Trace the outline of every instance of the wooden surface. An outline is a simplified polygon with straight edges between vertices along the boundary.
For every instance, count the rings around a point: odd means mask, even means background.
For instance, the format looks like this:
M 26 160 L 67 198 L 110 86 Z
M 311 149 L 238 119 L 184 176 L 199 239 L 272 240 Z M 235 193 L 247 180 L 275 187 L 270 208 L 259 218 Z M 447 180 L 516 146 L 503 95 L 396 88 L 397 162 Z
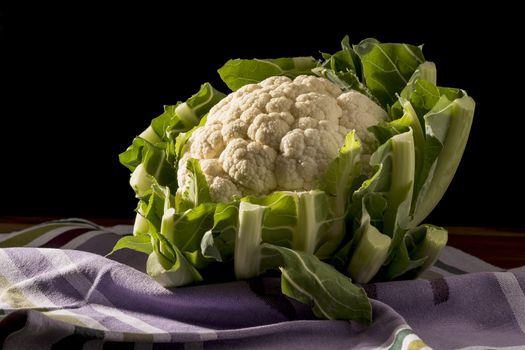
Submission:
M 517 267 L 525 265 L 525 229 L 510 229 L 477 227 L 446 227 L 449 231 L 449 236 L 448 245 L 455 247 L 499 267 L 508 268 Z
M 457 248 L 499 267 L 508 268 L 516 267 L 525 265 L 525 229 L 510 229 L 483 227 L 455 227 L 446 227 L 449 231 L 449 245 Z M 10 232 L 53 219 L 46 217 L 0 217 L 0 233 L 5 232 Z M 86 218 L 89 220 L 105 226 L 110 226 L 120 224 L 132 224 L 132 219 Z

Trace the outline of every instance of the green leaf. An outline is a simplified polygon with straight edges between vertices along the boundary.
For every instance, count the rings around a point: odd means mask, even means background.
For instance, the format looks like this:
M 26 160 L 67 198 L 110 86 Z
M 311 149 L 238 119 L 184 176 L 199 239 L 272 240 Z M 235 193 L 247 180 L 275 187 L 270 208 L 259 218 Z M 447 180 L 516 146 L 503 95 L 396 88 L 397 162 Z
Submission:
M 153 119 L 151 123 L 151 127 L 157 136 L 164 141 L 170 138 L 173 138 L 180 132 L 186 131 L 197 125 L 203 116 L 207 114 L 210 109 L 222 99 L 226 96 L 214 88 L 208 82 L 201 85 L 199 91 L 184 102 L 179 102 L 175 105 L 165 106 L 164 111 L 159 117 Z
M 369 223 L 362 225 L 361 228 L 360 238 L 352 255 L 347 269 L 348 273 L 356 282 L 363 283 L 368 283 L 376 274 L 387 259 L 391 245 L 392 239 L 388 236 L 380 232 L 379 230 Z
M 330 208 L 332 207 L 329 196 L 323 191 L 315 190 L 304 192 L 275 192 L 267 196 L 259 197 L 246 197 L 242 199 L 239 209 L 239 217 L 237 235 L 235 243 L 235 256 L 234 260 L 236 275 L 240 278 L 249 278 L 257 275 L 268 259 L 263 259 L 260 253 L 260 243 L 265 242 L 310 253 L 318 253 L 318 247 L 324 247 L 323 251 L 327 250 L 326 246 L 331 245 L 334 251 L 344 235 L 343 231 L 338 232 L 339 236 L 334 237 L 330 229 L 334 218 Z
M 222 99 L 225 95 L 214 89 L 209 83 L 204 83 L 198 93 L 191 97 L 184 103 L 180 102 L 174 106 L 166 106 L 163 114 L 152 120 L 151 124 L 146 130 L 133 140 L 132 145 L 124 152 L 119 155 L 120 162 L 133 172 L 130 183 L 139 198 L 145 197 L 149 188 L 155 183 L 161 186 L 168 186 L 173 194 L 177 191 L 176 166 L 178 158 L 175 152 L 175 141 L 178 133 L 189 130 L 197 124 L 210 108 Z
M 442 87 L 438 87 L 440 94 L 440 95 L 444 96 L 450 101 L 452 101 L 456 99 L 461 98 L 466 95 L 465 91 L 457 88 Z
M 417 205 L 417 200 L 420 196 L 424 196 L 432 180 L 437 160 L 443 148 L 443 144 L 436 138 L 427 134 L 426 137 L 424 147 L 422 152 L 423 156 L 422 163 L 416 175 L 413 197 L 413 205 L 411 209 L 413 215 Z
M 343 38 L 341 45 L 341 50 L 331 55 L 329 54 L 323 54 L 324 62 L 318 67 L 312 70 L 316 75 L 326 78 L 337 85 L 344 91 L 355 90 L 360 92 L 379 104 L 378 100 L 376 98 L 361 80 L 362 74 L 362 65 L 359 57 L 350 44 L 348 35 Z
M 421 63 L 411 76 L 407 84 L 401 92 L 400 96 L 406 99 L 410 99 L 410 97 L 417 88 L 418 81 L 422 80 L 427 82 L 427 83 L 435 86 L 437 83 L 437 72 L 435 64 L 432 62 L 427 61 L 422 63 Z
M 148 257 L 146 269 L 148 274 L 160 284 L 165 287 L 176 287 L 186 285 L 197 281 L 201 281 L 202 277 L 196 268 L 192 266 L 178 250 L 175 250 L 176 262 L 168 267 L 165 267 L 165 263 L 163 263 L 163 258 L 157 251 L 153 251 Z
M 356 76 L 356 77 L 361 75 L 361 65 L 359 57 L 351 47 L 348 35 L 346 35 L 341 42 L 341 50 L 333 54 L 324 54 L 323 57 L 325 60 L 322 65 L 323 67 L 328 68 L 336 72 L 347 72 L 352 71 Z
M 262 230 L 263 221 L 268 207 L 250 203 L 242 200 L 239 207 L 239 223 L 237 235 L 235 243 L 234 264 L 235 274 L 238 279 L 242 279 L 251 278 L 259 275 L 260 271 L 261 256 Z
M 370 164 L 377 169 L 371 178 L 363 182 L 360 189 L 353 194 L 353 202 L 351 211 L 355 219 L 355 227 L 354 236 L 351 242 L 346 244 L 336 255 L 335 262 L 340 269 L 346 261 L 350 260 L 347 270 L 359 281 L 366 282 L 375 275 L 383 263 L 389 263 L 394 257 L 397 248 L 401 241 L 410 220 L 410 212 L 415 171 L 415 153 L 413 132 L 411 128 L 407 131 L 393 136 L 378 148 L 371 156 Z M 357 257 L 353 260 L 353 254 L 357 253 Z M 371 255 L 369 259 L 362 258 Z M 343 255 L 348 253 L 349 257 Z M 382 235 L 387 235 L 383 239 Z M 385 258 L 385 248 L 387 253 Z
M 356 320 L 365 324 L 371 324 L 372 310 L 371 305 L 363 289 L 353 284 L 349 278 L 340 273 L 333 267 L 321 261 L 313 255 L 299 252 L 286 248 L 265 243 L 262 244 L 263 254 L 279 254 L 284 264 L 280 269 L 282 273 L 281 286 L 283 294 L 312 306 L 312 310 L 317 317 L 328 319 L 346 319 Z
M 414 130 L 416 158 L 416 172 L 411 215 L 415 212 L 432 185 L 432 181 L 437 163 L 444 146 L 445 140 L 444 132 L 448 131 L 447 116 L 431 117 L 435 112 L 445 110 L 454 100 L 467 96 L 462 90 L 447 88 L 435 87 L 436 75 L 435 65 L 429 62 L 425 62 L 419 66 L 402 92 L 398 102 L 393 107 L 390 112 L 398 115 L 400 108 L 403 114 L 402 118 L 393 121 L 386 126 L 382 125 L 376 126 L 373 131 L 379 139 L 383 141 L 400 131 L 393 128 L 388 129 L 395 123 L 402 124 L 404 127 L 398 129 L 403 130 L 410 125 Z M 409 226 L 413 227 L 420 223 L 429 212 L 415 218 Z M 414 123 L 416 114 L 420 123 Z M 468 134 L 462 139 L 466 142 Z M 427 122 L 432 121 L 432 126 Z M 440 199 L 443 193 L 441 193 L 438 200 Z M 421 131 L 425 129 L 425 134 Z M 437 138 L 435 134 L 440 134 Z
M 186 210 L 185 212 L 179 213 L 172 208 L 165 210 L 163 218 L 161 235 L 166 238 L 168 242 L 183 252 L 192 252 L 198 250 L 200 251 L 202 238 L 205 232 L 212 228 L 215 209 L 215 203 L 204 203 L 196 207 Z
M 150 224 L 149 221 L 140 213 L 147 207 L 147 203 L 142 200 L 139 200 L 139 203 L 136 210 L 136 214 L 134 223 L 133 228 L 133 235 L 144 235 L 148 234 Z
M 385 176 L 386 173 L 382 172 L 382 165 L 371 179 L 365 182 L 359 190 L 354 195 L 351 211 L 355 221 L 355 228 L 352 239 L 339 250 L 334 258 L 334 263 L 340 270 L 345 271 L 356 281 L 362 283 L 367 283 L 372 279 L 379 270 L 382 265 L 387 259 L 390 252 L 393 233 L 389 235 L 382 233 L 384 222 L 384 214 L 388 206 L 385 192 L 375 192 L 377 188 L 381 188 L 380 181 L 381 176 Z
M 108 255 L 110 255 L 119 250 L 124 249 L 129 249 L 150 255 L 153 250 L 152 246 L 151 239 L 148 235 L 131 235 L 129 236 L 125 236 L 118 240 L 113 249 Z
M 135 169 L 142 161 L 142 155 L 143 149 L 147 143 L 143 138 L 135 138 L 130 146 L 123 153 L 119 154 L 119 160 L 121 164 L 125 166 L 131 171 L 135 170 Z
M 168 269 L 176 263 L 177 259 L 177 249 L 171 245 L 169 241 L 161 234 L 155 230 L 151 230 L 150 234 L 152 238 L 153 253 L 155 254 L 155 258 L 158 263 L 161 264 L 164 269 Z
M 129 183 L 135 193 L 137 198 L 141 199 L 145 197 L 153 184 L 157 181 L 149 174 L 146 171 L 143 164 L 139 164 L 131 174 Z
M 264 59 L 233 59 L 228 61 L 218 71 L 221 78 L 232 91 L 237 90 L 243 86 L 248 84 L 257 83 L 269 77 L 283 75 L 292 78 L 305 74 L 312 74 L 311 69 L 317 67 L 317 61 L 312 57 L 296 57 L 292 58 Z
M 431 62 L 422 62 L 412 75 L 407 84 L 401 92 L 400 95 L 404 100 L 409 100 L 412 104 L 417 113 L 421 125 L 424 125 L 423 115 L 435 105 L 429 102 L 429 99 L 436 95 L 435 93 L 437 88 L 437 96 L 439 100 L 441 93 L 438 87 L 436 87 L 437 73 L 435 64 Z M 392 106 L 390 109 L 389 114 L 392 119 L 400 118 L 403 114 L 403 107 L 401 104 L 401 99 L 398 99 Z M 418 92 L 416 95 L 421 95 L 423 104 L 422 105 L 417 101 L 421 99 L 417 97 L 413 100 L 411 98 L 416 89 Z M 418 83 L 420 80 L 426 82 L 422 84 L 429 85 L 425 88 L 418 88 Z M 423 106 L 432 104 L 428 110 L 424 111 L 421 107 Z M 426 94 L 426 90 L 428 90 L 428 95 Z
M 168 137 L 167 130 L 171 128 L 175 128 L 181 131 L 192 127 L 193 121 L 189 120 L 183 120 L 176 114 L 176 108 L 183 102 L 179 102 L 175 105 L 164 105 L 164 112 L 156 118 L 152 119 L 150 129 L 154 132 L 157 137 L 158 141 L 157 142 L 165 141 Z M 145 139 L 153 143 L 157 143 L 151 141 L 147 134 L 144 133 L 140 135 Z
M 183 213 L 176 213 L 174 208 L 165 207 L 160 232 L 154 230 L 150 231 L 153 242 L 153 251 L 148 258 L 147 269 L 149 274 L 164 286 L 170 287 L 183 285 L 203 280 L 197 269 L 206 267 L 210 261 L 201 254 L 200 246 L 204 233 L 211 228 L 213 221 L 213 215 L 215 207 L 213 203 L 205 203 L 195 208 L 189 209 Z
M 409 214 L 411 203 L 415 171 L 415 154 L 413 133 L 411 129 L 409 131 L 393 136 L 372 155 L 370 161 L 371 165 L 376 166 L 381 164 L 380 173 L 380 178 L 376 179 L 378 185 L 375 191 L 384 192 L 388 205 L 384 213 L 384 233 L 393 237 L 395 233 L 400 228 L 404 228 L 408 224 Z
M 182 195 L 176 197 L 177 201 L 176 203 L 177 211 L 181 212 L 198 206 L 203 203 L 211 202 L 211 197 L 209 191 L 209 187 L 204 174 L 203 173 L 200 166 L 199 160 L 191 158 L 187 161 L 186 165 L 188 172 L 188 178 Z
M 381 273 L 384 280 L 394 279 L 403 276 L 410 278 L 416 277 L 431 266 L 437 259 L 441 251 L 446 244 L 448 235 L 446 229 L 430 225 L 422 225 L 407 232 L 403 238 L 403 242 L 399 246 L 394 259 L 391 262 Z
M 199 124 L 200 120 L 207 114 L 212 107 L 226 96 L 212 87 L 209 83 L 204 83 L 198 93 L 194 95 L 184 103 L 177 106 L 175 110 L 176 114 L 184 121 L 186 126 L 193 127 Z
M 407 242 L 409 249 L 410 257 L 413 259 L 419 259 L 426 257 L 425 263 L 416 272 L 416 277 L 433 265 L 438 258 L 443 248 L 445 247 L 448 240 L 448 231 L 444 228 L 431 225 L 422 225 L 419 227 L 408 231 L 407 236 L 410 237 L 411 242 L 410 247 Z M 424 232 L 424 239 L 417 238 L 423 236 Z
M 162 217 L 164 212 L 164 208 L 166 200 L 167 193 L 161 187 L 157 185 L 153 185 L 150 189 L 149 195 L 145 198 L 144 205 L 139 205 L 138 213 L 148 221 L 157 232 L 160 232 Z
M 295 238 L 295 229 L 298 223 L 297 210 L 298 203 L 296 192 L 277 191 L 265 196 L 249 196 L 242 199 L 243 201 L 262 206 L 267 208 L 263 220 L 261 230 L 261 237 L 263 241 L 282 246 L 291 247 Z
M 205 233 L 201 241 L 201 251 L 204 256 L 212 258 L 218 261 L 228 261 L 233 259 L 235 248 L 235 241 L 237 233 L 239 217 L 239 202 L 233 202 L 229 203 L 217 203 L 214 214 L 214 220 L 213 227 Z
M 254 204 L 265 207 L 265 214 L 260 228 L 262 240 L 272 244 L 289 248 L 308 253 L 314 253 L 322 258 L 328 257 L 337 247 L 344 237 L 344 222 L 346 206 L 346 198 L 341 199 L 340 209 L 335 198 L 320 190 L 310 191 L 280 191 L 271 193 L 267 196 L 255 197 L 246 197 L 241 200 Z
M 347 71 L 337 71 L 329 69 L 322 67 L 318 67 L 311 70 L 313 73 L 330 81 L 335 84 L 339 87 L 344 91 L 355 90 L 363 94 L 368 97 L 373 101 L 379 105 L 379 102 L 372 92 L 369 90 L 365 84 L 361 83 L 355 72 L 351 70 Z
M 411 258 L 407 248 L 409 236 L 405 235 L 394 256 L 390 263 L 384 268 L 384 271 L 381 271 L 379 275 L 381 280 L 392 280 L 397 278 L 405 274 L 409 271 L 420 267 L 424 264 L 427 257 L 425 256 L 415 259 Z
M 320 188 L 330 194 L 340 198 L 345 202 L 354 183 L 354 182 L 360 174 L 360 158 L 361 146 L 355 135 L 355 131 L 353 130 L 346 135 L 344 145 L 340 148 L 338 156 L 332 161 L 330 163 L 326 172 L 321 181 Z
M 185 132 L 180 132 L 175 139 L 174 152 L 176 159 L 181 159 L 187 148 L 187 142 L 192 134 L 200 127 L 205 125 L 205 124 L 207 120 L 207 114 L 201 118 L 201 119 L 198 125 L 189 130 Z
M 341 50 L 330 56 L 326 65 L 332 70 L 337 72 L 342 71 L 347 71 L 351 70 L 355 72 L 355 64 L 350 50 Z
M 437 78 L 437 73 L 435 64 L 427 61 L 419 65 L 419 66 L 414 72 L 407 84 L 403 89 L 400 94 L 403 99 L 408 100 L 413 104 L 416 102 L 410 99 L 410 98 L 417 86 L 416 84 L 419 80 L 423 80 L 427 83 L 435 86 Z M 401 117 L 403 113 L 403 108 L 400 102 L 399 98 L 390 109 L 389 114 L 393 120 Z M 424 114 L 419 114 L 418 112 L 418 117 L 422 125 L 424 125 L 422 118 Z M 430 90 L 431 91 L 435 90 L 432 87 Z M 417 109 L 415 105 L 414 108 Z
M 324 256 L 328 255 L 332 252 L 326 252 L 326 247 L 319 251 L 321 245 L 326 244 L 331 241 L 337 246 L 344 236 L 344 232 L 339 232 L 339 237 L 332 237 L 330 230 L 333 221 L 331 216 L 333 215 L 330 211 L 331 201 L 325 192 L 316 190 L 305 192 L 297 192 L 297 198 L 296 229 L 292 249 L 311 254 L 320 254 Z
M 354 50 L 360 58 L 363 68 L 364 80 L 369 90 L 377 97 L 383 108 L 387 109 L 388 106 L 392 106 L 397 100 L 396 94 L 400 93 L 407 84 L 412 75 L 419 65 L 425 61 L 420 47 L 406 44 L 381 43 L 374 39 L 365 39 L 358 44 L 353 46 Z
M 403 133 L 407 131 L 411 128 L 413 129 L 416 146 L 421 146 L 424 141 L 423 127 L 425 123 L 420 121 L 411 103 L 401 96 L 395 105 L 400 107 L 399 117 L 389 122 L 381 122 L 368 128 L 373 133 L 380 144 L 384 144 L 388 140 L 395 135 Z
M 416 112 L 422 124 L 424 123 L 423 116 L 427 114 L 437 103 L 441 96 L 440 92 L 436 85 L 428 81 L 422 79 L 418 79 L 414 85 L 414 89 L 410 96 L 410 101 Z
M 138 171 L 132 175 L 132 180 L 131 185 L 134 189 L 139 197 L 141 198 L 153 181 L 146 178 L 149 176 L 154 178 L 157 183 L 162 186 L 167 186 L 171 188 L 172 192 L 175 192 L 177 187 L 176 172 L 174 167 L 166 158 L 166 153 L 161 144 L 154 145 L 144 139 L 138 137 L 133 140 L 132 145 L 124 152 L 119 155 L 120 162 L 133 172 Z
M 420 180 L 420 189 L 414 205 L 411 227 L 417 226 L 434 208 L 442 197 L 450 183 L 457 169 L 467 142 L 474 115 L 475 101 L 463 92 L 463 96 L 451 102 L 446 96 L 442 96 L 430 112 L 425 115 L 426 135 L 428 142 L 430 157 L 423 169 L 428 169 L 428 175 L 424 181 Z M 439 150 L 439 156 L 435 156 Z
M 388 207 L 388 203 L 385 197 L 384 193 L 376 193 L 372 192 L 366 194 L 363 198 L 363 203 L 370 218 L 370 223 L 376 227 L 382 230 L 383 223 L 382 221 L 384 213 L 387 207 Z
M 337 248 L 345 236 L 345 221 L 352 192 L 358 185 L 361 167 L 360 162 L 361 146 L 355 135 L 355 131 L 351 131 L 346 135 L 345 144 L 339 149 L 339 154 L 329 165 L 326 173 L 321 182 L 320 188 L 335 197 L 328 217 L 332 219 L 332 222 L 328 229 L 319 240 L 323 245 L 322 249 L 316 250 L 316 255 L 322 258 L 328 258 Z M 322 206 L 328 207 L 328 203 Z

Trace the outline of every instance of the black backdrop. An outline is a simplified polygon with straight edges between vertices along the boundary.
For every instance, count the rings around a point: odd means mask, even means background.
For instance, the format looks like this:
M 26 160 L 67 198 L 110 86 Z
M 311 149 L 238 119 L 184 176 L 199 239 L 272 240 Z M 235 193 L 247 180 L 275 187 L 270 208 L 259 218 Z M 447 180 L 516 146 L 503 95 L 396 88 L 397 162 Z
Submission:
M 129 172 L 118 163 L 118 155 L 162 110 L 163 104 L 172 104 L 193 94 L 202 82 L 207 81 L 225 90 L 215 71 L 229 58 L 277 57 L 282 56 L 317 55 L 319 51 L 336 51 L 343 35 L 349 34 L 354 42 L 370 36 L 380 40 L 423 44 L 426 58 L 437 63 L 439 84 L 464 88 L 477 102 L 474 124 L 464 157 L 456 176 L 444 198 L 426 221 L 442 225 L 473 225 L 522 226 L 524 183 L 521 167 L 523 160 L 523 56 L 519 51 L 522 41 L 517 32 L 521 25 L 518 10 L 501 7 L 462 11 L 442 4 L 439 11 L 419 8 L 409 13 L 398 4 L 399 13 L 386 11 L 382 17 L 378 13 L 380 3 L 366 9 L 320 4 L 290 11 L 262 2 L 254 2 L 241 9 L 222 3 L 210 9 L 203 3 L 177 8 L 148 9 L 140 6 L 129 6 L 120 8 L 68 6 L 6 10 L 1 11 L 2 97 L 0 101 L 0 138 L 2 153 L 0 169 L 0 215 L 70 216 L 132 218 L 136 202 L 128 185 Z M 200 12 L 207 7 L 207 16 Z

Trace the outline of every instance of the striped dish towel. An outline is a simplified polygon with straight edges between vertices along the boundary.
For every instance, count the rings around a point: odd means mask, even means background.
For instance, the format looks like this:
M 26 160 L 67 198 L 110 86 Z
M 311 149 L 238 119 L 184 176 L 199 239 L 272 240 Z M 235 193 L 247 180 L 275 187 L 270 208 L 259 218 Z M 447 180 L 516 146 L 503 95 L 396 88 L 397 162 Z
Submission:
M 282 295 L 278 278 L 262 278 L 218 284 L 194 286 L 168 290 L 159 285 L 143 272 L 146 255 L 124 249 L 108 259 L 104 257 L 122 235 L 131 233 L 131 226 L 102 227 L 84 220 L 72 219 L 52 222 L 9 234 L 0 234 L 0 342 L 4 349 L 221 349 L 430 349 L 525 349 L 525 268 L 505 271 L 448 246 L 435 266 L 425 275 L 425 279 L 368 284 L 364 287 L 373 301 L 374 323 L 368 328 L 353 322 L 316 320 L 308 307 Z

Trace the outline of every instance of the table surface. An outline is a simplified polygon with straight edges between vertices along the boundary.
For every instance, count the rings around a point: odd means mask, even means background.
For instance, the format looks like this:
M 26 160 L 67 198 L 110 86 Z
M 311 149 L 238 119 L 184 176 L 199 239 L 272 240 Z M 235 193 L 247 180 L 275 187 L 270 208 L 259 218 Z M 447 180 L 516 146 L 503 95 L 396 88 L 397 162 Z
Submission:
M 487 262 L 500 267 L 505 268 L 519 267 L 525 265 L 525 229 L 484 227 L 472 227 L 451 226 L 446 227 L 449 232 L 449 237 L 448 244 L 461 250 L 478 257 Z M 46 217 L 0 217 L 0 233 L 10 232 L 25 228 L 43 222 L 54 219 Z M 103 226 L 110 226 L 120 224 L 133 224 L 131 219 L 86 218 Z

